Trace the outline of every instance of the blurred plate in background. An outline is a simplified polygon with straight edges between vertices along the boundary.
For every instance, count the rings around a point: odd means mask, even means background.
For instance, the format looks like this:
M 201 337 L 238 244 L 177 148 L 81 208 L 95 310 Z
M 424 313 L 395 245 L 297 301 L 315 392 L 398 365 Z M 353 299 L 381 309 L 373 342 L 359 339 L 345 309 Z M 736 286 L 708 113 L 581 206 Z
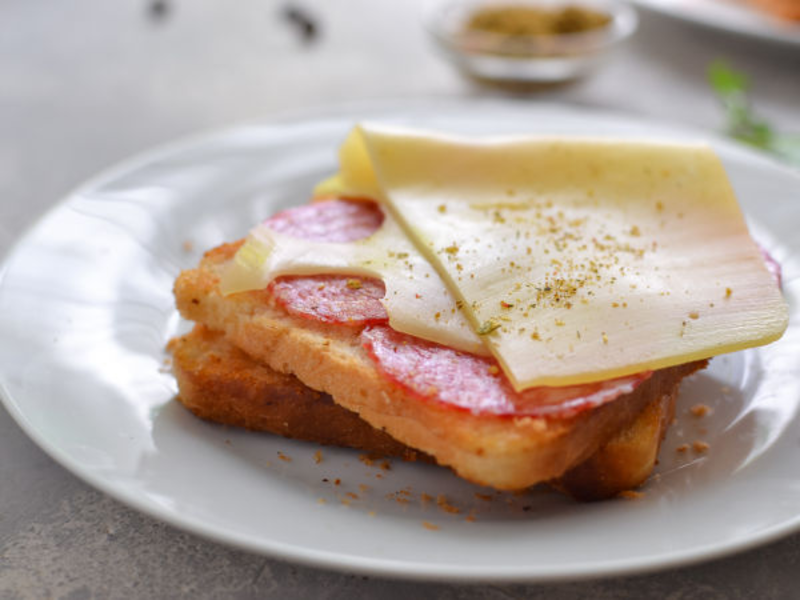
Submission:
M 635 4 L 647 9 L 689 22 L 730 33 L 767 41 L 791 45 L 800 50 L 800 22 L 792 22 L 779 19 L 760 10 L 745 0 L 630 0 Z

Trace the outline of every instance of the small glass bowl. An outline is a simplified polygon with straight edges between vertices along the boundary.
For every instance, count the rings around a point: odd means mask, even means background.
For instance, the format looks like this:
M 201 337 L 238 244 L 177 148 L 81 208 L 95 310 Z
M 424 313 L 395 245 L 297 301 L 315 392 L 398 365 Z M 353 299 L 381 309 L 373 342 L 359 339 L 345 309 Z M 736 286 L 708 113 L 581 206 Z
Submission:
M 482 80 L 501 83 L 555 84 L 579 78 L 596 69 L 608 55 L 611 50 L 635 31 L 638 21 L 635 11 L 625 3 L 614 0 L 501 0 L 494 2 L 487 0 L 444 0 L 434 4 L 425 15 L 426 28 L 453 64 L 467 74 Z M 491 32 L 468 31 L 466 25 L 470 17 L 481 9 L 494 6 L 526 6 L 557 9 L 569 6 L 576 6 L 608 14 L 610 22 L 601 28 L 585 32 L 548 35 L 507 36 Z

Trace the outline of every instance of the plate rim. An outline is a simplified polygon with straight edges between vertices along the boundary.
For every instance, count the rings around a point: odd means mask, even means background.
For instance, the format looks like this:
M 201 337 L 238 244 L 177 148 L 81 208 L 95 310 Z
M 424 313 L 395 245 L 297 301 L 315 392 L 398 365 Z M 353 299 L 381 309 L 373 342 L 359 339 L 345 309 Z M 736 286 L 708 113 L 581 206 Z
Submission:
M 544 583 L 639 575 L 715 560 L 770 543 L 800 530 L 800 510 L 793 518 L 738 541 L 723 544 L 708 544 L 670 556 L 620 559 L 600 566 L 590 563 L 537 572 L 535 567 L 492 567 L 488 570 L 473 566 L 453 567 L 387 559 L 366 559 L 332 551 L 313 549 L 241 534 L 221 531 L 207 525 L 196 517 L 169 510 L 92 471 L 82 470 L 78 463 L 65 455 L 30 423 L 7 387 L 5 372 L 0 368 L 0 402 L 15 422 L 35 444 L 57 463 L 79 479 L 126 506 L 178 529 L 217 543 L 276 559 L 333 571 L 418 581 L 462 583 Z M 147 149 L 111 165 L 78 185 L 35 219 L 9 247 L 0 261 L 0 291 L 4 286 L 9 266 L 17 254 L 25 250 L 44 223 L 66 207 L 74 197 L 96 188 L 138 167 L 197 145 L 256 128 L 287 126 L 332 117 L 349 118 L 357 111 L 373 113 L 401 109 L 424 110 L 454 105 L 464 110 L 486 105 L 498 108 L 530 106 L 521 100 L 467 99 L 456 97 L 435 97 L 399 100 L 371 100 L 289 110 L 276 113 L 272 118 L 249 121 L 225 128 L 208 130 Z M 603 108 L 570 104 L 541 103 L 533 109 L 541 113 L 550 112 L 580 116 L 588 113 L 608 116 L 628 122 L 688 134 L 692 130 L 687 125 Z M 696 136 L 768 168 L 780 170 L 800 183 L 800 173 L 764 154 L 709 131 L 699 130 Z

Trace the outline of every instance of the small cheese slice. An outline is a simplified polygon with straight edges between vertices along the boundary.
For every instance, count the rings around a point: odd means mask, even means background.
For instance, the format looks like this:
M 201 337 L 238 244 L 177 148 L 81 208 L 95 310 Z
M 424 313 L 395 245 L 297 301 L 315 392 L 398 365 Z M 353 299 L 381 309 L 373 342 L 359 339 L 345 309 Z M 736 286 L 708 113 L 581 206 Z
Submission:
M 341 274 L 380 278 L 384 283 L 386 292 L 382 302 L 389 316 L 389 324 L 395 330 L 464 351 L 484 356 L 490 354 L 480 337 L 475 334 L 450 291 L 430 264 L 417 250 L 391 216 L 387 215 L 378 231 L 365 239 L 347 243 L 317 242 L 277 233 L 265 225 L 255 227 L 224 272 L 220 284 L 222 294 L 262 289 L 272 280 L 282 275 Z
M 466 139 L 375 127 L 356 128 L 342 148 L 340 174 L 317 187 L 316 194 L 362 195 L 367 191 L 385 203 L 413 243 L 439 273 L 516 388 L 580 384 L 683 363 L 774 341 L 786 330 L 788 308 L 753 243 L 721 163 L 706 146 L 562 138 Z

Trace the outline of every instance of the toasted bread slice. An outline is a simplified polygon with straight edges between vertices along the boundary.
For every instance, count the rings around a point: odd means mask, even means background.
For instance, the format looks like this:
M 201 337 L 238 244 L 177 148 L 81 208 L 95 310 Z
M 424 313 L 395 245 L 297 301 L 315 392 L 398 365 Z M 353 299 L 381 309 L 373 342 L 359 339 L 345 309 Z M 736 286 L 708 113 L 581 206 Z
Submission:
M 476 483 L 501 489 L 514 490 L 559 477 L 588 458 L 634 420 L 652 400 L 674 395 L 681 379 L 706 364 L 702 361 L 657 371 L 632 392 L 604 405 L 563 418 L 545 418 L 478 415 L 438 403 L 411 397 L 377 371 L 361 344 L 357 328 L 324 324 L 291 316 L 275 303 L 268 291 L 262 290 L 223 296 L 218 289 L 221 271 L 239 247 L 239 243 L 223 245 L 206 253 L 199 267 L 182 273 L 175 283 L 176 304 L 184 317 L 224 333 L 227 339 L 259 362 L 281 373 L 294 375 L 308 387 L 328 393 L 338 405 L 354 412 L 373 427 L 385 431 L 396 440 L 434 457 L 439 464 L 450 466 L 461 476 Z
M 432 462 L 432 458 L 405 445 L 367 424 L 354 413 L 335 404 L 329 396 L 308 388 L 293 376 L 281 374 L 257 362 L 226 340 L 223 334 L 198 325 L 190 333 L 170 341 L 173 368 L 180 390 L 179 401 L 198 417 L 215 422 L 322 444 L 350 447 L 372 455 L 401 457 L 405 460 Z M 677 388 L 675 392 L 650 401 L 636 419 L 585 461 L 550 484 L 582 501 L 602 499 L 639 486 L 648 478 L 654 466 L 663 435 L 672 419 Z

